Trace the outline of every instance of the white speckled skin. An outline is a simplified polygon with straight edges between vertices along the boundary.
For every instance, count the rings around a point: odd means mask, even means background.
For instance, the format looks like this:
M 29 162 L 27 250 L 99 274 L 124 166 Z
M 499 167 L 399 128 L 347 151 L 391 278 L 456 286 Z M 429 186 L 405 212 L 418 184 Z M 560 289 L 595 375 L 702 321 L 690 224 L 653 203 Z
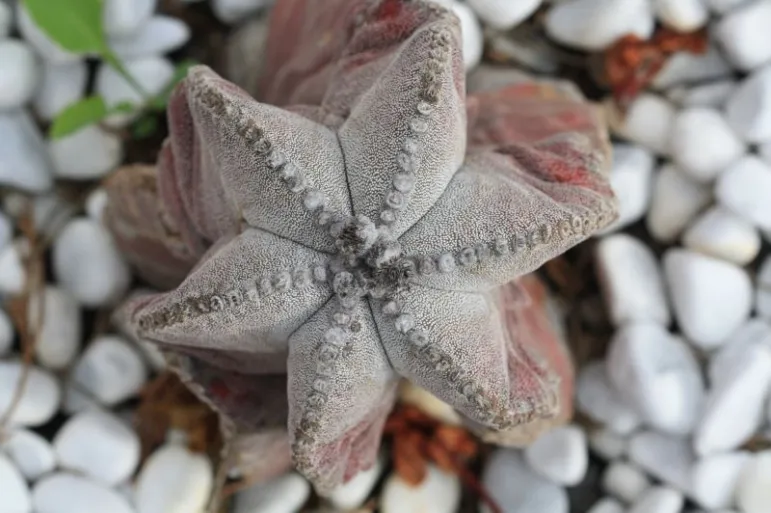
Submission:
M 170 137 L 158 162 L 158 191 L 163 203 L 141 214 L 121 206 L 108 207 L 107 220 L 119 243 L 145 276 L 156 276 L 177 261 L 198 261 L 174 290 L 128 301 L 118 318 L 127 332 L 157 343 L 177 359 L 182 374 L 200 395 L 226 416 L 244 417 L 233 397 L 241 397 L 246 409 L 262 403 L 258 382 L 269 374 L 287 372 L 289 440 L 295 465 L 324 493 L 372 464 L 400 375 L 408 378 L 452 405 L 483 431 L 501 432 L 560 413 L 544 371 L 512 348 L 518 335 L 507 329 L 495 288 L 531 271 L 613 221 L 616 210 L 607 180 L 609 148 L 604 125 L 593 109 L 576 97 L 547 84 L 526 83 L 466 97 L 458 21 L 448 10 L 420 0 L 334 0 L 321 6 L 312 0 L 278 0 L 273 16 L 265 76 L 271 78 L 261 98 L 284 108 L 258 102 L 205 67 L 196 67 L 175 91 L 169 109 Z M 115 199 L 129 178 L 116 178 L 109 190 Z M 217 394 L 211 388 L 211 375 L 218 376 Z M 135 229 L 143 223 L 157 229 Z

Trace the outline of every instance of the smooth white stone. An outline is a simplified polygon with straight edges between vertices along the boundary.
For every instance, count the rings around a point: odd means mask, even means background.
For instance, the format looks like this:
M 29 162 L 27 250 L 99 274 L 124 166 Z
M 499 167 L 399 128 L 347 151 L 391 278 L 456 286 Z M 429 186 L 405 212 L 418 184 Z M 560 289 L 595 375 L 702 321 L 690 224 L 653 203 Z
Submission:
M 483 472 L 482 481 L 491 497 L 501 508 L 505 513 L 568 513 L 569 503 L 567 494 L 564 488 L 533 472 L 526 463 L 520 451 L 509 449 L 497 449 L 489 458 Z M 490 513 L 488 506 L 480 502 L 480 513 Z M 397 510 L 383 513 L 402 513 Z M 411 510 L 417 513 L 424 510 Z
M 588 468 L 588 451 L 586 435 L 582 429 L 576 426 L 571 425 L 554 428 L 544 433 L 523 451 L 527 462 L 536 472 L 558 484 L 569 486 L 574 486 L 582 481 Z
M 681 328 L 689 340 L 701 347 L 708 349 L 715 348 L 726 340 L 728 336 L 747 320 L 752 306 L 752 285 L 745 270 L 733 264 L 697 253 L 681 249 L 670 249 L 664 254 L 663 261 L 664 268 L 676 317 Z
M 141 25 L 137 32 L 129 36 L 110 38 L 108 43 L 112 50 L 122 59 L 128 59 L 166 54 L 178 49 L 186 44 L 192 35 L 190 29 L 181 19 L 157 14 Z
M 17 111 L 0 113 L 0 184 L 33 192 L 42 192 L 48 190 L 53 184 L 52 170 L 43 139 L 39 129 L 27 111 L 17 110 Z
M 462 424 L 462 420 L 458 413 L 448 404 L 435 396 L 425 389 L 407 380 L 403 380 L 399 388 L 399 401 L 412 405 L 420 409 L 424 413 L 443 423 L 454 425 L 458 425 Z
M 329 501 L 337 510 L 348 511 L 354 510 L 360 507 L 368 497 L 371 491 L 380 477 L 384 467 L 384 459 L 381 455 L 370 468 L 364 471 L 360 472 L 348 482 L 336 488 L 329 497 Z
M 156 10 L 157 0 L 104 0 L 103 15 L 103 26 L 107 35 L 114 37 L 130 37 L 135 35 L 141 31 L 142 27 L 148 23 L 154 11 Z
M 631 503 L 638 499 L 651 485 L 651 483 L 646 474 L 637 466 L 628 462 L 622 461 L 613 461 L 607 466 L 602 475 L 601 480 L 602 489 L 607 493 L 617 498 L 626 503 Z
M 59 384 L 51 374 L 33 366 L 29 371 L 23 393 L 10 418 L 11 425 L 28 426 L 38 426 L 44 424 L 50 420 L 56 412 L 60 403 L 61 393 Z M 19 381 L 22 369 L 21 363 L 17 361 L 0 361 L 0 416 L 4 416 L 15 395 Z
M 465 69 L 468 71 L 476 67 L 480 62 L 482 58 L 484 46 L 484 38 L 482 26 L 469 5 L 457 2 L 453 2 L 450 7 L 460 21 L 462 37 L 462 49 Z
M 630 509 L 628 513 L 680 513 L 685 503 L 685 498 L 681 492 L 665 486 L 656 486 L 648 489 Z
M 293 472 L 267 482 L 257 484 L 238 493 L 235 498 L 233 513 L 297 513 L 308 499 L 311 491 L 311 487 L 307 480 L 297 473 Z
M 88 77 L 88 69 L 85 61 L 81 60 L 70 63 L 62 64 L 45 63 L 42 68 L 42 76 L 33 101 L 33 106 L 38 116 L 46 121 L 51 121 L 68 106 L 83 98 L 86 88 Z
M 142 359 L 138 353 L 129 342 L 116 335 L 102 335 L 91 342 L 76 365 L 72 375 L 73 382 L 99 400 L 102 404 L 110 406 L 123 401 L 137 394 L 148 378 L 148 372 Z
M 755 156 L 749 155 L 744 157 L 733 165 L 720 176 L 715 187 L 715 194 L 719 202 L 728 208 L 764 230 L 771 230 L 771 201 L 767 201 L 771 196 L 771 166 L 767 164 Z
M 720 14 L 724 14 L 742 5 L 745 5 L 749 3 L 754 0 L 706 0 L 707 5 L 715 12 Z
M 233 24 L 242 20 L 259 10 L 273 3 L 274 0 L 212 0 L 212 10 L 219 20 L 227 24 Z
M 30 100 L 35 92 L 40 73 L 40 66 L 32 49 L 22 41 L 12 39 L 0 40 L 0 110 L 7 110 L 21 108 Z
M 756 228 L 744 219 L 720 205 L 712 208 L 699 217 L 686 231 L 683 236 L 683 243 L 688 249 L 744 266 L 754 260 L 760 251 L 761 243 L 760 234 Z
M 6 355 L 10 352 L 14 342 L 15 332 L 14 326 L 10 318 L 6 312 L 0 309 L 0 358 Z
M 60 288 L 48 284 L 43 291 L 42 299 L 36 295 L 30 299 L 28 310 L 28 321 L 30 326 L 36 326 L 39 322 L 39 307 L 43 307 L 43 318 L 41 324 L 41 329 L 36 339 L 35 352 L 38 362 L 45 367 L 55 370 L 63 369 L 70 365 L 78 353 L 80 346 L 82 331 L 80 306 L 72 295 Z
M 172 79 L 174 74 L 174 66 L 169 60 L 161 57 L 146 57 L 135 59 L 125 60 L 124 65 L 129 74 L 135 79 L 146 93 L 151 96 L 160 93 L 169 83 Z M 108 108 L 114 107 L 123 102 L 128 102 L 137 106 L 143 105 L 145 101 L 138 91 L 121 75 L 110 66 L 102 64 L 97 71 L 95 85 L 95 92 L 103 97 Z M 134 114 L 122 113 L 108 116 L 104 121 L 108 126 L 121 127 L 131 122 L 137 116 Z
M 654 11 L 657 17 L 663 24 L 676 31 L 681 32 L 691 32 L 699 29 L 706 24 L 709 18 L 709 13 L 705 5 L 703 0 L 653 0 L 653 5 Z
M 752 458 L 743 471 L 737 485 L 737 504 L 743 513 L 768 513 L 771 502 L 771 450 L 766 450 L 754 454 Z
M 14 228 L 12 220 L 8 216 L 5 212 L 0 211 L 0 250 L 4 249 L 11 241 L 14 233 Z
M 603 459 L 608 461 L 618 459 L 626 454 L 628 446 L 628 440 L 623 436 L 607 428 L 600 428 L 592 431 L 589 435 L 588 441 L 591 451 Z
M 758 344 L 753 344 L 742 355 L 735 358 L 731 369 L 726 369 L 726 376 L 715 384 L 709 391 L 703 415 L 694 435 L 693 443 L 696 453 L 703 455 L 734 449 L 749 439 L 762 424 L 767 394 L 771 386 L 771 348 Z
M 113 414 L 104 411 L 90 410 L 78 414 L 70 418 L 59 430 L 53 440 L 53 445 L 59 464 L 64 468 L 79 472 L 98 482 L 111 486 L 116 485 L 132 475 L 139 461 L 140 453 L 140 442 L 137 434 Z
M 597 502 L 591 507 L 587 513 L 625 513 L 625 509 L 623 505 L 618 501 L 612 498 L 604 497 Z
M 101 178 L 116 168 L 123 159 L 123 146 L 121 138 L 117 135 L 106 131 L 97 125 L 90 125 L 59 139 L 48 141 L 48 148 L 54 167 L 55 175 L 60 178 L 76 180 L 89 180 Z
M 659 155 L 669 155 L 671 132 L 676 116 L 676 109 L 672 103 L 660 96 L 650 93 L 643 92 L 631 102 L 626 113 L 618 123 L 614 123 L 614 127 L 619 136 L 642 145 Z
M 167 367 L 165 358 L 157 345 L 144 340 L 140 340 L 138 346 L 142 351 L 143 356 L 150 367 L 157 372 L 163 371 Z
M 610 176 L 610 183 L 618 201 L 618 219 L 600 233 L 607 233 L 621 228 L 633 223 L 642 218 L 649 206 L 652 189 L 652 178 L 655 161 L 654 156 L 644 148 L 626 144 L 614 144 L 613 149 L 613 164 Z
M 384 484 L 380 499 L 380 512 L 385 513 L 454 513 L 457 509 L 460 502 L 461 494 L 460 484 L 458 478 L 439 469 L 429 463 L 427 475 L 418 486 L 411 486 L 395 474 L 391 475 Z M 494 494 L 492 490 L 487 491 Z
M 13 23 L 13 13 L 11 8 L 8 4 L 4 2 L 0 2 L 0 39 L 7 38 L 10 33 Z
M 64 388 L 62 404 L 62 411 L 68 415 L 72 415 L 89 410 L 99 410 L 103 408 L 98 401 L 92 396 L 71 383 L 67 383 Z
M 52 237 L 61 229 L 68 219 L 72 217 L 78 208 L 70 199 L 66 199 L 56 191 L 32 197 L 32 214 L 34 226 L 40 236 Z M 15 191 L 5 196 L 4 209 L 18 220 L 25 212 L 29 201 L 29 196 Z
M 15 295 L 23 292 L 26 279 L 26 271 L 23 262 L 24 257 L 28 254 L 29 248 L 28 240 L 19 237 L 0 251 L 0 293 L 11 295 Z
M 53 262 L 54 274 L 61 285 L 85 306 L 94 307 L 109 305 L 120 299 L 127 290 L 131 279 L 129 268 L 122 258 L 109 233 L 100 223 L 88 218 L 82 217 L 70 221 L 53 244 Z
M 737 134 L 750 143 L 761 143 L 771 140 L 771 64 L 758 70 L 749 76 L 736 87 L 727 101 L 725 106 L 726 118 L 731 127 Z
M 0 503 L 0 513 L 31 513 L 32 509 L 31 497 L 26 483 L 20 472 L 8 458 L 0 453 L 0 492 L 2 492 Z
M 699 459 L 694 463 L 688 495 L 699 505 L 709 510 L 731 507 L 734 503 L 735 492 L 742 471 L 751 458 L 748 452 L 729 452 L 709 456 Z
M 608 428 L 617 433 L 626 434 L 631 433 L 639 426 L 641 421 L 637 413 L 624 400 L 612 386 L 608 378 L 604 361 L 598 361 L 587 364 L 580 369 L 576 384 L 576 397 L 577 407 L 595 420 L 604 423 Z
M 682 107 L 709 107 L 717 109 L 723 108 L 734 91 L 738 84 L 732 79 L 726 79 L 693 86 L 678 86 L 668 91 L 667 95 L 669 99 Z
M 711 387 L 716 387 L 735 370 L 735 363 L 737 359 L 741 360 L 745 352 L 754 345 L 764 345 L 771 350 L 771 326 L 767 321 L 756 318 L 752 318 L 741 326 L 737 331 L 732 334 L 719 350 L 710 356 L 708 367 L 708 375 Z
M 696 54 L 688 52 L 677 52 L 670 57 L 664 66 L 652 81 L 652 86 L 657 89 L 668 89 L 675 85 L 705 82 L 732 76 L 733 70 L 717 47 L 710 45 L 706 52 L 702 54 Z M 699 2 L 702 0 L 685 0 L 689 2 Z M 662 0 L 672 4 L 672 0 Z M 673 0 L 676 2 L 681 0 Z
M 675 337 L 659 324 L 648 321 L 628 324 L 617 331 L 611 342 L 606 359 L 608 375 L 613 385 L 630 403 L 648 424 L 665 432 L 682 435 L 692 432 L 700 415 L 704 399 L 704 385 L 698 362 L 688 346 L 679 337 Z
M 12 432 L 4 441 L 0 442 L 0 449 L 7 454 L 27 480 L 35 481 L 42 476 L 54 470 L 56 466 L 56 461 L 53 449 L 50 443 L 40 435 L 32 431 L 20 429 Z
M 666 434 L 654 431 L 641 431 L 633 436 L 630 440 L 628 453 L 629 459 L 655 478 L 680 490 L 687 490 L 690 485 L 690 479 L 692 467 L 695 460 L 695 455 L 691 446 L 689 439 Z
M 24 2 L 18 2 L 17 17 L 18 29 L 23 37 L 37 52 L 45 61 L 57 64 L 73 63 L 81 59 L 80 55 L 66 50 L 48 36 L 41 28 L 37 26 L 28 13 L 26 8 Z
M 192 453 L 184 447 L 176 445 L 165 445 L 154 452 L 146 461 L 137 478 L 136 485 L 136 505 L 138 513 L 197 513 L 203 509 L 210 495 L 213 484 L 213 470 L 209 459 L 203 454 Z
M 532 15 L 542 5 L 542 0 L 522 0 L 514 2 L 507 0 L 467 0 L 467 2 L 485 24 L 495 29 L 506 30 L 514 27 Z
M 662 243 L 669 243 L 673 242 L 696 214 L 710 203 L 712 196 L 712 190 L 708 185 L 697 182 L 673 165 L 667 163 L 660 170 L 655 177 L 650 209 L 646 218 L 646 227 L 653 238 Z
M 729 58 L 736 67 L 742 70 L 750 70 L 771 61 L 771 33 L 768 29 L 771 24 L 771 0 L 757 0 L 733 10 L 718 22 L 713 32 Z
M 714 179 L 729 166 L 742 157 L 746 150 L 745 145 L 732 130 L 721 113 L 714 109 L 702 107 L 686 109 L 678 113 L 675 119 L 671 133 L 671 153 L 675 163 L 695 180 L 702 182 L 707 182 Z
M 85 210 L 87 215 L 92 219 L 98 222 L 103 222 L 103 212 L 108 203 L 108 197 L 106 189 L 100 187 L 93 190 L 86 199 L 85 204 Z
M 758 315 L 771 322 L 771 258 L 766 258 L 758 273 L 757 278 L 756 307 Z
M 758 153 L 761 158 L 767 163 L 771 166 L 771 141 L 765 143 L 758 146 Z
M 604 49 L 620 38 L 628 34 L 632 34 L 647 40 L 653 32 L 654 20 L 651 6 L 648 0 L 572 0 L 559 3 L 551 8 L 546 15 L 545 26 L 547 34 L 557 42 L 584 50 L 595 51 Z
M 117 492 L 84 477 L 66 472 L 56 472 L 41 479 L 34 487 L 32 497 L 35 513 L 135 513 L 124 497 Z
M 666 326 L 671 320 L 663 277 L 656 256 L 650 248 L 639 240 L 627 234 L 617 234 L 602 238 L 596 248 L 596 263 L 600 282 L 605 300 L 608 306 L 613 323 L 618 326 L 629 322 L 651 320 Z

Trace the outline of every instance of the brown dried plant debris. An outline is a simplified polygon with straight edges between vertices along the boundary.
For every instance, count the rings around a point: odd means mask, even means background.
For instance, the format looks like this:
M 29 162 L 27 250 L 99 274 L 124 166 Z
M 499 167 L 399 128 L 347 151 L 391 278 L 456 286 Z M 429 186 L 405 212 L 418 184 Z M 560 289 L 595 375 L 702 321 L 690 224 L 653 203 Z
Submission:
M 605 77 L 617 103 L 623 109 L 644 89 L 648 86 L 673 54 L 684 51 L 699 54 L 706 52 L 708 45 L 708 37 L 706 29 L 688 33 L 680 33 L 661 26 L 648 41 L 633 35 L 628 35 L 620 39 L 605 51 L 603 58 Z

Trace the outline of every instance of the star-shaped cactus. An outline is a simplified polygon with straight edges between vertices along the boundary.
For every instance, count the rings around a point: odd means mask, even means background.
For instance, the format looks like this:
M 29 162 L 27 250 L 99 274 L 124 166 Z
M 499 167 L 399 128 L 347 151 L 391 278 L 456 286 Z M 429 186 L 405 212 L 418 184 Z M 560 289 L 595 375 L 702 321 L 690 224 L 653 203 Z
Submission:
M 267 413 L 270 401 L 288 400 L 288 432 L 294 464 L 324 492 L 372 464 L 400 377 L 407 378 L 453 406 L 480 432 L 499 433 L 558 414 L 553 383 L 510 323 L 499 288 L 575 245 L 615 219 L 615 205 L 607 183 L 608 139 L 594 109 L 551 84 L 526 83 L 467 97 L 457 18 L 443 8 L 420 1 L 401 0 L 316 2 L 309 0 L 279 0 L 273 14 L 264 98 L 275 104 L 261 103 L 205 66 L 195 67 L 175 91 L 169 105 L 170 136 L 158 161 L 158 186 L 144 185 L 142 207 L 133 209 L 115 201 L 106 216 L 120 244 L 148 278 L 182 281 L 170 292 L 147 295 L 129 302 L 123 313 L 129 332 L 172 353 L 194 387 L 235 423 L 253 429 L 279 424 L 287 413 Z M 116 178 L 110 191 L 120 191 L 122 181 Z M 151 205 L 159 193 L 163 206 Z

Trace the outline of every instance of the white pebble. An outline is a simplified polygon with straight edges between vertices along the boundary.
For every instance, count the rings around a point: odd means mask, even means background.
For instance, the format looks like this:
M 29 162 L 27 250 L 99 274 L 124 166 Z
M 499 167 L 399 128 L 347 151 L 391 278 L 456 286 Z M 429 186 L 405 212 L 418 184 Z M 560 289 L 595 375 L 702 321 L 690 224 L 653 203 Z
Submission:
M 495 29 L 506 30 L 511 28 L 517 25 L 533 14 L 542 4 L 542 0 L 522 0 L 515 2 L 507 0 L 467 0 L 470 6 L 485 24 Z
M 30 426 L 38 426 L 46 423 L 54 416 L 60 403 L 61 393 L 58 381 L 49 373 L 33 366 L 29 371 L 23 393 L 10 418 L 11 425 Z M 0 361 L 0 416 L 5 415 L 15 395 L 22 371 L 22 364 L 17 361 Z
M 706 52 L 698 54 L 685 51 L 677 52 L 668 58 L 662 69 L 658 72 L 652 82 L 652 86 L 657 89 L 668 89 L 674 85 L 707 82 L 708 84 L 717 79 L 728 77 L 733 74 L 733 69 L 723 56 L 719 49 L 714 46 L 710 45 Z M 690 1 L 702 1 L 700 0 L 686 0 Z M 668 2 L 673 4 L 672 0 Z
M 681 86 L 670 89 L 667 94 L 668 98 L 683 107 L 710 107 L 718 109 L 723 108 L 734 91 L 737 85 L 735 81 L 731 79 L 719 80 L 693 86 Z
M 8 455 L 27 480 L 35 481 L 42 476 L 54 470 L 56 466 L 54 451 L 49 441 L 33 431 L 20 429 L 12 431 L 5 441 L 0 442 L 0 449 Z
M 238 493 L 235 498 L 233 513 L 297 513 L 310 496 L 311 488 L 307 480 L 297 473 L 293 472 L 264 483 L 254 485 Z
M 360 507 L 368 497 L 380 476 L 384 467 L 384 459 L 382 456 L 377 458 L 374 464 L 368 469 L 360 472 L 349 481 L 335 489 L 328 498 L 330 502 L 337 510 L 346 511 L 354 510 Z
M 125 37 L 110 38 L 109 45 L 119 58 L 128 59 L 158 55 L 162 55 L 178 49 L 187 43 L 191 36 L 190 28 L 180 19 L 168 16 L 158 15 L 152 17 L 141 26 L 137 32 Z
M 26 483 L 19 471 L 7 457 L 0 453 L 0 483 L 2 486 L 2 499 L 0 502 L 0 513 L 31 513 L 32 509 L 31 497 Z
M 737 488 L 737 502 L 740 508 L 743 513 L 768 513 L 771 502 L 771 450 L 766 450 L 754 454 L 751 461 L 747 465 L 741 474 Z
M 75 358 L 80 347 L 81 337 L 82 332 L 80 307 L 76 300 L 67 292 L 57 287 L 48 285 L 42 290 L 43 298 L 36 295 L 29 300 L 28 319 L 29 325 L 34 326 L 38 325 L 39 320 L 39 308 L 43 307 L 43 317 L 35 348 L 36 357 L 40 364 L 53 370 L 65 369 Z
M 659 20 L 665 25 L 674 30 L 680 32 L 691 32 L 697 30 L 706 24 L 709 18 L 709 13 L 705 5 L 703 0 L 653 0 L 654 11 Z
M 482 477 L 482 481 L 493 500 L 507 513 L 568 513 L 569 504 L 567 494 L 564 488 L 535 473 L 530 469 L 519 451 L 511 449 L 497 449 L 488 459 Z M 491 513 L 487 505 L 480 504 L 480 513 Z M 406 509 L 401 511 L 395 510 L 386 513 L 408 513 Z M 414 509 L 415 513 L 425 511 Z
M 688 495 L 698 504 L 706 509 L 711 510 L 723 508 L 728 508 L 733 505 L 736 488 L 743 470 L 750 459 L 749 453 L 743 452 L 727 452 L 701 458 L 694 463 Z
M 192 453 L 184 447 L 176 445 L 165 445 L 154 452 L 146 461 L 137 478 L 136 485 L 136 505 L 138 513 L 197 513 L 203 509 L 210 495 L 213 484 L 213 470 L 209 459 L 203 454 Z
M 640 419 L 637 413 L 623 399 L 612 386 L 608 378 L 604 361 L 588 363 L 580 369 L 576 384 L 576 400 L 578 409 L 591 417 L 595 420 L 604 423 L 608 428 L 617 433 L 628 434 L 638 427 L 640 423 Z
M 591 507 L 587 513 L 625 513 L 625 509 L 623 505 L 618 501 L 612 498 L 604 497 L 597 502 Z
M 715 187 L 715 194 L 719 202 L 728 208 L 764 230 L 771 230 L 771 202 L 767 200 L 771 195 L 771 166 L 754 156 L 749 155 L 744 157 L 733 165 L 720 176 Z
M 42 192 L 48 190 L 53 184 L 52 169 L 46 150 L 43 138 L 38 127 L 30 115 L 26 111 L 18 110 L 17 111 L 0 113 L 0 184 L 33 192 Z
M 686 248 L 734 263 L 743 266 L 754 260 L 760 251 L 761 243 L 760 234 L 756 228 L 744 219 L 725 208 L 717 206 L 712 208 L 699 217 L 686 231 L 683 236 L 683 243 Z
M 138 436 L 122 421 L 111 413 L 95 410 L 90 410 L 78 414 L 70 418 L 58 431 L 53 441 L 53 445 L 59 464 L 64 468 L 83 473 L 90 478 L 110 486 L 117 485 L 132 475 L 139 461 L 140 453 L 140 442 Z
M 109 233 L 99 222 L 84 217 L 71 220 L 53 243 L 53 262 L 54 274 L 61 285 L 87 307 L 97 307 L 111 304 L 122 297 L 128 288 L 131 278 L 129 268 L 122 258 Z
M 613 165 L 611 170 L 610 179 L 611 186 L 618 201 L 618 219 L 600 233 L 605 233 L 619 229 L 633 223 L 642 218 L 649 206 L 652 186 L 652 178 L 654 163 L 654 156 L 644 148 L 626 144 L 614 144 L 613 149 Z
M 126 340 L 114 335 L 104 335 L 97 338 L 90 343 L 75 367 L 71 377 L 74 383 L 95 397 L 104 405 L 111 406 L 123 401 L 137 394 L 147 379 L 148 373 L 144 363 L 137 351 Z
M 60 178 L 76 180 L 90 180 L 100 178 L 114 170 L 120 163 L 123 158 L 123 146 L 121 138 L 117 135 L 106 131 L 97 125 L 90 125 L 64 137 L 48 141 L 48 148 L 54 167 L 55 175 Z
M 759 67 L 771 60 L 771 33 L 768 29 L 771 24 L 771 1 L 765 0 L 756 0 L 744 6 L 734 9 L 720 20 L 713 31 L 729 58 L 735 66 L 743 70 L 748 70 Z
M 48 36 L 46 32 L 39 27 L 32 19 L 28 13 L 24 2 L 18 2 L 18 17 L 17 21 L 19 30 L 24 39 L 31 45 L 44 60 L 51 63 L 60 64 L 72 63 L 81 59 L 80 55 L 66 50 Z
M 603 238 L 596 247 L 596 258 L 598 274 L 604 297 L 614 323 L 617 327 L 628 322 L 650 320 L 666 326 L 670 321 L 670 313 L 662 274 L 656 257 L 652 250 L 638 239 L 626 234 L 618 234 Z
M 68 415 L 72 415 L 89 410 L 100 410 L 102 407 L 98 401 L 89 394 L 71 383 L 65 384 L 62 405 L 62 411 Z
M 771 166 L 771 141 L 758 145 L 758 153 L 761 158 L 767 163 Z
M 607 493 L 627 503 L 635 502 L 651 485 L 651 482 L 643 471 L 633 464 L 623 461 L 613 461 L 607 466 L 602 475 L 601 480 L 602 489 Z
M 697 213 L 709 204 L 712 197 L 711 188 L 705 184 L 698 183 L 676 167 L 670 164 L 665 164 L 655 177 L 651 205 L 646 220 L 646 226 L 653 238 L 660 242 L 668 243 L 674 241 Z
M 227 24 L 233 24 L 242 20 L 264 7 L 270 5 L 275 0 L 212 0 L 212 9 L 219 20 Z
M 757 277 L 756 307 L 758 315 L 771 322 L 771 257 L 767 257 L 759 271 Z
M 20 294 L 24 289 L 26 278 L 26 272 L 24 264 L 24 258 L 28 255 L 29 245 L 27 239 L 19 238 L 0 251 L 0 293 L 11 295 Z
M 671 153 L 676 164 L 696 181 L 707 182 L 712 180 L 727 167 L 738 160 L 746 151 L 745 145 L 732 130 L 721 113 L 714 109 L 702 107 L 684 109 L 676 116 L 671 133 Z
M 753 0 L 705 0 L 710 9 L 719 14 L 724 14 L 742 5 L 745 5 L 751 2 Z
M 11 39 L 0 40 L 0 110 L 8 110 L 23 107 L 32 97 L 35 92 L 40 73 L 39 64 L 33 51 L 22 41 Z
M 675 314 L 681 328 L 689 340 L 701 347 L 709 349 L 718 346 L 748 318 L 752 305 L 752 285 L 745 270 L 730 263 L 690 251 L 679 249 L 670 249 L 664 254 L 663 263 L 666 277 L 668 282 Z
M 665 486 L 656 486 L 648 489 L 632 506 L 628 513 L 680 513 L 684 505 L 685 499 L 681 492 Z
M 589 435 L 588 443 L 591 451 L 603 459 L 608 461 L 618 459 L 625 455 L 628 447 L 628 440 L 623 436 L 607 428 L 600 428 L 592 431 Z
M 461 27 L 462 39 L 462 49 L 465 69 L 468 71 L 476 67 L 480 62 L 482 58 L 484 46 L 484 41 L 483 30 L 479 21 L 472 10 L 467 4 L 456 2 L 452 2 L 449 6 L 459 19 Z
M 680 490 L 687 490 L 690 484 L 691 472 L 695 456 L 688 438 L 668 435 L 654 431 L 641 431 L 633 436 L 630 440 L 628 458 L 655 478 Z
M 754 317 L 741 326 L 737 331 L 732 334 L 719 350 L 710 356 L 708 367 L 708 375 L 711 387 L 715 387 L 734 372 L 736 359 L 741 360 L 745 352 L 754 345 L 758 344 L 763 345 L 771 349 L 771 326 L 765 321 Z
M 617 113 L 612 113 L 611 118 L 615 131 L 622 137 L 628 140 L 642 145 L 659 155 L 668 155 L 670 147 L 670 135 L 676 114 L 676 109 L 672 103 L 660 96 L 650 93 L 643 92 L 634 99 L 623 116 Z
M 14 326 L 9 316 L 4 310 L 0 309 L 0 357 L 6 356 L 11 350 L 14 341 L 15 333 Z
M 588 468 L 588 452 L 586 435 L 582 429 L 573 425 L 556 427 L 544 433 L 525 449 L 524 453 L 526 461 L 536 472 L 558 484 L 569 486 L 574 486 L 582 481 Z
M 156 8 L 157 0 L 105 0 L 103 10 L 103 26 L 107 35 L 114 37 L 130 37 L 134 36 L 147 24 Z
M 460 482 L 456 476 L 442 471 L 433 465 L 429 464 L 427 473 L 423 481 L 418 486 L 413 486 L 405 482 L 396 474 L 391 475 L 384 484 L 380 499 L 380 512 L 385 513 L 454 513 L 458 507 L 461 496 Z
M 617 331 L 611 342 L 606 359 L 608 374 L 612 384 L 629 401 L 648 424 L 662 431 L 675 434 L 686 434 L 692 431 L 701 412 L 704 398 L 704 385 L 698 363 L 690 349 L 679 337 L 675 337 L 658 324 L 649 321 L 627 324 Z
M 32 496 L 35 513 L 135 513 L 127 501 L 117 492 L 84 477 L 66 472 L 57 472 L 47 476 L 39 481 L 34 487 Z
M 762 424 L 767 394 L 771 386 L 771 348 L 758 344 L 753 344 L 742 355 L 735 358 L 731 369 L 726 371 L 726 376 L 714 385 L 708 394 L 704 413 L 694 435 L 693 443 L 696 452 L 700 455 L 705 455 L 736 448 L 749 439 Z
M 727 121 L 739 136 L 751 143 L 761 143 L 771 140 L 771 64 L 753 73 L 737 86 L 727 100 L 725 108 Z
M 33 106 L 37 115 L 46 121 L 52 121 L 63 109 L 81 99 L 84 95 L 88 78 L 88 70 L 85 61 L 80 60 L 72 63 L 62 64 L 45 63 L 42 69 L 42 76 L 33 101 Z
M 159 57 L 145 57 L 136 59 L 125 60 L 124 65 L 129 74 L 134 78 L 148 95 L 155 95 L 159 93 L 169 84 L 174 74 L 174 66 L 169 60 Z M 102 64 L 97 71 L 95 85 L 95 92 L 103 97 L 108 108 L 116 106 L 121 103 L 127 102 L 139 107 L 145 101 L 138 91 L 120 74 L 108 65 Z M 135 114 L 122 113 L 110 115 L 105 119 L 105 123 L 114 127 L 122 127 L 129 123 L 135 118 Z
M 14 233 L 14 229 L 13 222 L 5 212 L 0 211 L 0 250 L 4 249 L 10 242 L 12 238 Z
M 584 50 L 595 51 L 604 49 L 623 36 L 630 34 L 646 39 L 651 36 L 654 26 L 653 14 L 648 0 L 572 0 L 562 2 L 552 7 L 546 15 L 545 26 L 548 35 L 557 42 Z
M 0 39 L 7 38 L 11 30 L 13 22 L 13 13 L 11 8 L 8 4 L 4 2 L 0 2 Z
M 85 210 L 87 215 L 92 219 L 98 222 L 103 222 L 103 212 L 108 203 L 108 197 L 106 189 L 102 187 L 98 187 L 91 192 L 86 199 L 85 204 Z

